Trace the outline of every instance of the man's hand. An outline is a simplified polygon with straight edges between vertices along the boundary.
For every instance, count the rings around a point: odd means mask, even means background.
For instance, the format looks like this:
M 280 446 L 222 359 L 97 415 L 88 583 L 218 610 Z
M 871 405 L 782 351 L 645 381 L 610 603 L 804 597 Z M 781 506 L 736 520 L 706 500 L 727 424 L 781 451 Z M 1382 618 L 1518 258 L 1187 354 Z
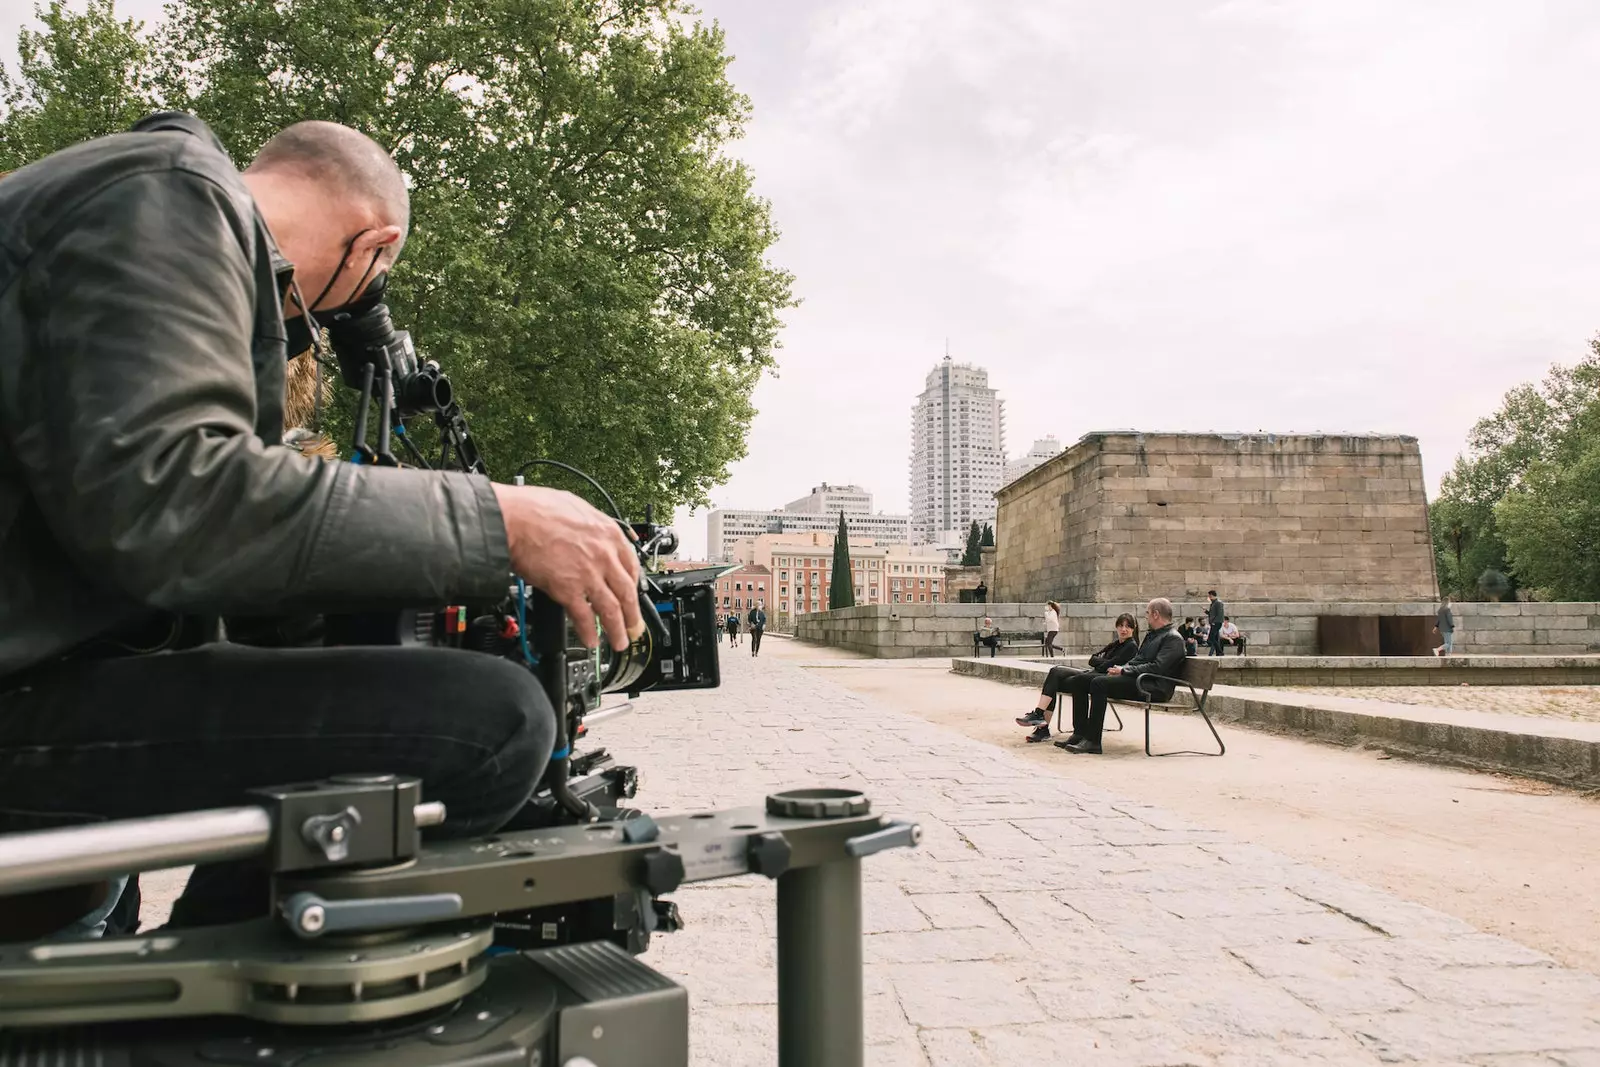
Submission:
M 597 615 L 613 649 L 620 651 L 645 630 L 638 601 L 639 565 L 637 555 L 616 521 L 569 492 L 544 487 L 493 485 L 503 516 L 513 570 L 528 582 L 548 595 L 566 610 L 577 633 L 587 648 L 599 645 L 594 620 Z
M 1108 675 L 1119 675 L 1123 673 L 1123 668 L 1120 666 L 1115 666 L 1108 669 Z

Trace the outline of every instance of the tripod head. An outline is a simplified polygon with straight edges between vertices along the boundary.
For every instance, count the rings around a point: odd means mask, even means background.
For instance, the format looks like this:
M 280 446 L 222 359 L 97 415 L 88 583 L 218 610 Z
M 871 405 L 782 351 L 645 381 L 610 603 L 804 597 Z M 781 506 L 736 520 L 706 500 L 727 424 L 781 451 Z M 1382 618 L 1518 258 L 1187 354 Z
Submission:
M 778 883 L 779 1056 L 785 1067 L 860 1067 L 863 1054 L 860 860 L 877 852 L 918 842 L 920 828 L 872 814 L 867 797 L 848 789 L 802 789 L 769 795 L 762 807 L 625 820 L 423 844 L 417 832 L 448 814 L 422 800 L 416 780 L 381 775 L 343 777 L 254 792 L 257 805 L 0 837 L 0 895 L 126 872 L 254 856 L 273 872 L 272 915 L 236 925 L 79 942 L 0 946 L 0 1063 L 23 1067 L 69 1062 L 168 1067 L 206 1062 L 428 1067 L 491 1063 L 687 1067 L 688 993 L 612 943 L 578 941 L 530 952 L 496 950 L 495 915 L 600 898 L 632 899 L 647 908 L 683 884 L 758 874 Z

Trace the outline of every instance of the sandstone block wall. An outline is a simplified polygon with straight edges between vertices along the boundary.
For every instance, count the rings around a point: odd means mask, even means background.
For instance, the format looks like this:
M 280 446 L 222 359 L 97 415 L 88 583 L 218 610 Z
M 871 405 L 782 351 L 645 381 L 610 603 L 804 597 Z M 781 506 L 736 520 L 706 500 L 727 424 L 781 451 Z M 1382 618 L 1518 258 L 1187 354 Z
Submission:
M 1139 434 L 1097 433 L 1000 491 L 997 524 L 994 601 L 1140 602 L 1158 594 L 1182 600 L 1216 587 L 1226 603 L 1265 601 L 1386 602 L 1431 601 L 1437 594 L 1420 451 L 1414 437 L 1385 436 Z
M 999 604 L 871 605 L 800 616 L 795 626 L 798 639 L 845 648 L 882 658 L 971 656 L 971 635 L 986 613 L 1005 631 L 1041 630 L 1043 603 Z M 1453 606 L 1457 625 L 1455 647 L 1457 654 L 1574 655 L 1600 653 L 1600 603 L 1466 603 Z M 1327 603 L 1323 602 L 1250 602 L 1229 606 L 1229 614 L 1247 637 L 1247 653 L 1266 656 L 1317 655 L 1317 615 L 1433 615 L 1434 605 L 1414 602 Z M 1064 603 L 1057 646 L 1071 654 L 1085 654 L 1096 650 L 1109 641 L 1115 616 L 1126 610 L 1139 620 L 1143 636 L 1145 600 L 1133 603 Z M 1204 609 L 1203 599 L 1176 603 L 1177 617 L 1196 616 Z M 1036 649 L 1015 649 L 1009 655 L 1033 655 Z

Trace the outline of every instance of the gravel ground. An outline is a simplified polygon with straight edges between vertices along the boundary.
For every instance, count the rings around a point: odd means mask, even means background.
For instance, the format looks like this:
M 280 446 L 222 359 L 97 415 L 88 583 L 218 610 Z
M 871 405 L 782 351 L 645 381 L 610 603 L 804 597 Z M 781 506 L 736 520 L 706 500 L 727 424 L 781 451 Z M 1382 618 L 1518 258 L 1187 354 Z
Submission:
M 1286 691 L 1504 714 L 1547 717 L 1586 722 L 1600 722 L 1600 686 L 1477 686 L 1463 685 L 1458 687 L 1442 686 L 1380 687 L 1274 687 Z

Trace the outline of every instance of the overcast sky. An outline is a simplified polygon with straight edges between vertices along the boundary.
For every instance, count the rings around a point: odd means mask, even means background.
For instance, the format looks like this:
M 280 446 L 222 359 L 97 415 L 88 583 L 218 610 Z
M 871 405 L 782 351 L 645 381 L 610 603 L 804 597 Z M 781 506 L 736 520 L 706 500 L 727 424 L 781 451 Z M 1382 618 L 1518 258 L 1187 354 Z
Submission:
M 1394 432 L 1420 437 L 1431 491 L 1463 445 L 1467 429 L 1512 386 L 1579 357 L 1600 326 L 1600 141 L 1593 134 L 1600 91 L 1600 4 L 1587 0 L 1231 0 L 1227 2 L 1031 0 L 704 0 L 703 10 L 727 30 L 734 80 L 755 104 L 746 139 L 732 149 L 749 162 L 784 234 L 773 259 L 796 274 L 802 306 L 788 314 L 778 377 L 762 382 L 747 457 L 713 498 L 717 506 L 774 507 L 824 480 L 866 485 L 886 511 L 906 509 L 912 402 L 948 342 L 954 357 L 987 367 L 1006 404 L 1010 453 L 1049 433 L 1069 443 L 1092 429 Z M 679 517 L 688 552 L 704 551 L 704 520 Z M 7 42 L 30 3 L 0 0 Z M 153 18 L 158 2 L 122 0 L 118 10 Z

